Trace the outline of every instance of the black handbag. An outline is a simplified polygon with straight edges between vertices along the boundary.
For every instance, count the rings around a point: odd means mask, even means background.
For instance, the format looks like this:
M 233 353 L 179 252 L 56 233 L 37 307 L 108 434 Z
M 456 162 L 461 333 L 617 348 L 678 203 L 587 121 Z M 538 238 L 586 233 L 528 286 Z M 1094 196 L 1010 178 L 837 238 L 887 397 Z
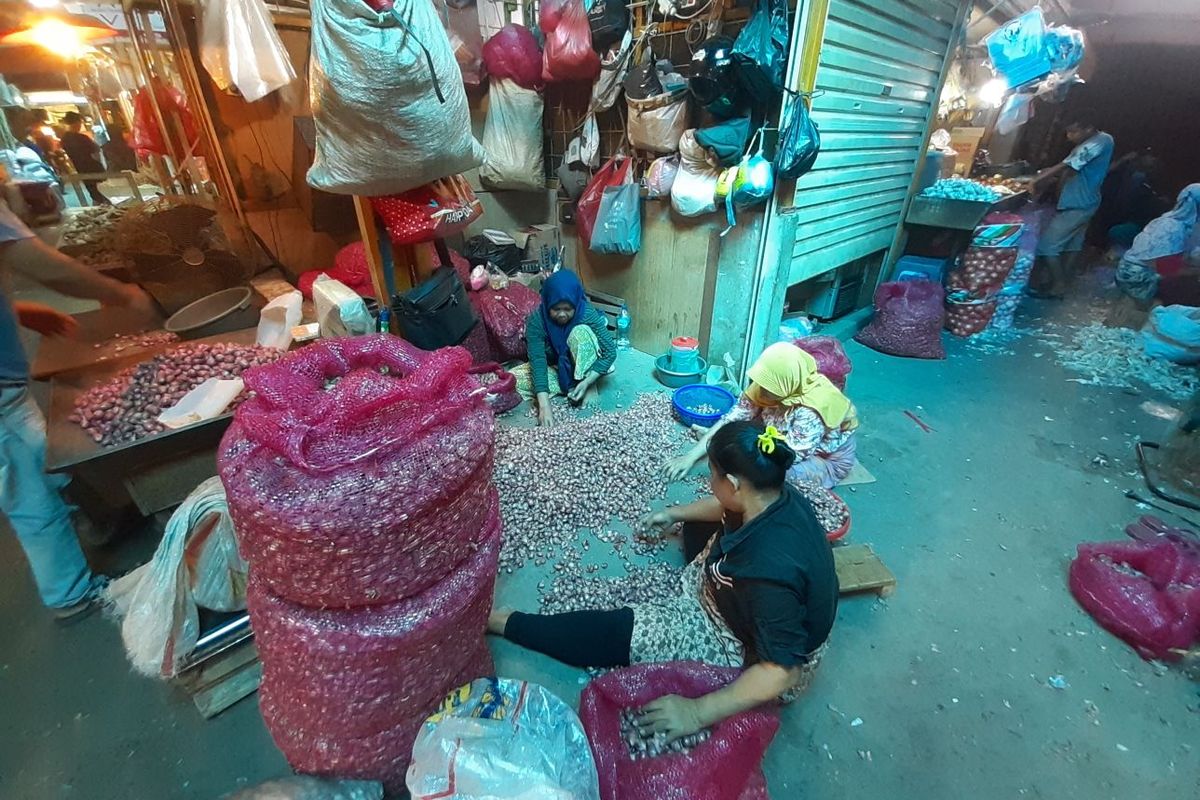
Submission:
M 478 319 L 467 297 L 466 289 L 454 268 L 441 266 L 428 279 L 404 294 L 396 294 L 393 298 L 392 310 L 405 339 L 421 349 L 432 350 L 459 344 L 467 337 Z
M 592 40 L 592 47 L 597 52 L 603 54 L 620 41 L 629 28 L 630 16 L 625 0 L 595 0 L 587 14 Z

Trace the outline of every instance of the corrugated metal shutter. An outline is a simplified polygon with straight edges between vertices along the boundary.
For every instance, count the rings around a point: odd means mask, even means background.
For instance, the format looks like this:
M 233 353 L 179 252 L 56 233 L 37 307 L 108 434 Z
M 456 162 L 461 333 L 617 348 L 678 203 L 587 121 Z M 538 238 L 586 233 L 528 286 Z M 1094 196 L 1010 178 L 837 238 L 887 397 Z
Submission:
M 822 131 L 822 151 L 812 171 L 797 182 L 793 209 L 788 211 L 798 222 L 789 283 L 793 284 L 891 246 L 931 114 L 935 109 L 941 71 L 954 35 L 962 0 L 830 0 L 815 85 L 825 93 L 813 101 L 813 116 Z

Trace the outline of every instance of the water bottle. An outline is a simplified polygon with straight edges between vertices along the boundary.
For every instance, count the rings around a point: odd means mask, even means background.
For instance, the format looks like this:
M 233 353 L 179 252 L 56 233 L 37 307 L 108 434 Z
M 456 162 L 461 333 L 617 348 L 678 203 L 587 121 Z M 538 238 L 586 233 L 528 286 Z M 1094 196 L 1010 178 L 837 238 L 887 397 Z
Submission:
M 623 304 L 616 321 L 616 342 L 619 349 L 627 349 L 631 347 L 630 336 L 630 331 L 632 320 L 630 313 L 626 304 Z

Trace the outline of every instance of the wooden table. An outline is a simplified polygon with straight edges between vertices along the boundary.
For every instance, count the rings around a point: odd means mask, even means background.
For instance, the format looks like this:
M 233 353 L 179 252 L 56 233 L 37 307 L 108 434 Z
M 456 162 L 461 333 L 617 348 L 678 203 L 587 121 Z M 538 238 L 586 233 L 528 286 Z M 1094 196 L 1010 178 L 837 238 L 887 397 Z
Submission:
M 149 318 L 138 318 L 125 308 L 103 308 L 74 315 L 79 327 L 76 337 L 44 337 L 39 344 L 36 355 L 31 366 L 31 375 L 34 380 L 45 380 L 59 373 L 89 367 L 102 362 L 133 358 L 140 361 L 161 350 L 163 345 L 144 347 L 133 346 L 128 340 L 114 340 L 117 335 L 137 334 L 163 329 L 164 318 L 157 314 Z

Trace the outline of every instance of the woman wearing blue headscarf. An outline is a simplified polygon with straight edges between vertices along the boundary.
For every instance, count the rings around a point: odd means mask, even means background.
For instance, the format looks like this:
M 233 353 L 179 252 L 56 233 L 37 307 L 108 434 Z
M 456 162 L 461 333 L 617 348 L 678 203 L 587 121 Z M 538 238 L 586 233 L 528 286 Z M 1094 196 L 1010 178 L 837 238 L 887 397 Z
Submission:
M 600 376 L 611 372 L 617 355 L 617 347 L 608 329 L 606 316 L 587 301 L 583 285 L 574 272 L 564 269 L 553 274 L 544 282 L 541 293 L 542 301 L 526 320 L 526 333 L 532 388 L 536 397 L 539 425 L 552 425 L 554 421 L 550 403 L 551 393 L 565 393 L 571 403 L 579 404 L 594 396 L 594 385 Z

